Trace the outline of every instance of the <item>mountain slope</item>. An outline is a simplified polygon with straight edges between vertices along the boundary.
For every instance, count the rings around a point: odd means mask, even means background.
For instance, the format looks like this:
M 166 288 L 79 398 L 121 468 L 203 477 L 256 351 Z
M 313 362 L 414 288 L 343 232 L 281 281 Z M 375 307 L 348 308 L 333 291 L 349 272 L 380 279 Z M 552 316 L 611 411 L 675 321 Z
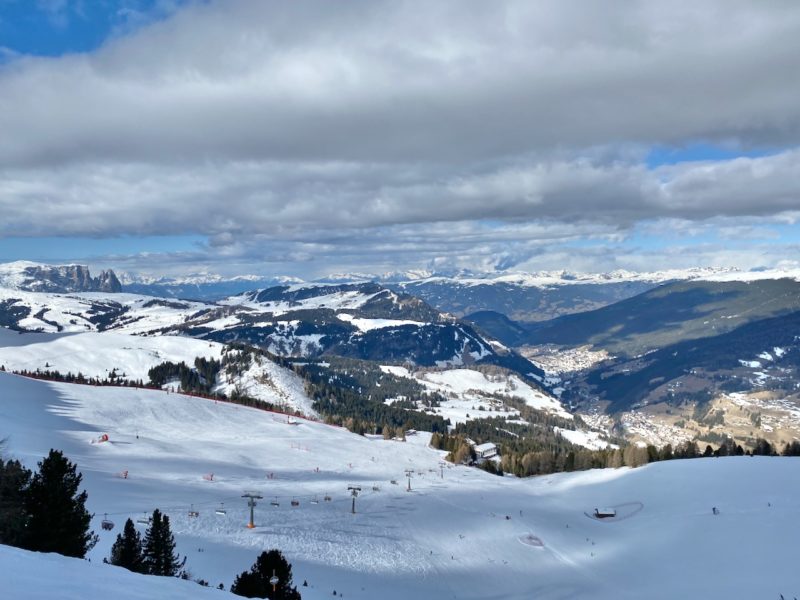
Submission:
M 796 458 L 749 457 L 671 461 L 636 469 L 598 470 L 518 480 L 463 467 L 440 468 L 440 453 L 426 447 L 427 435 L 410 436 L 406 443 L 355 436 L 341 429 L 302 420 L 293 427 L 267 413 L 164 392 L 89 387 L 31 381 L 0 373 L 1 423 L 9 440 L 6 451 L 32 466 L 52 447 L 59 447 L 80 466 L 100 541 L 84 567 L 98 570 L 124 520 L 159 507 L 169 516 L 178 546 L 194 576 L 228 584 L 266 547 L 281 547 L 291 563 L 304 600 L 344 596 L 349 599 L 431 597 L 529 599 L 754 598 L 798 595 L 794 549 L 800 530 L 796 504 L 800 491 Z M 36 598 L 53 598 L 51 581 L 21 567 L 19 583 Z M 114 590 L 115 577 L 104 591 L 124 598 L 140 589 L 143 597 L 158 598 L 157 591 L 126 577 L 126 590 Z M 255 509 L 256 529 L 244 528 L 250 513 L 240 494 L 251 488 L 264 496 Z M 601 522 L 585 515 L 598 506 L 616 506 L 622 518 Z M 105 512 L 118 525 L 113 532 L 100 531 L 99 522 Z M 84 569 L 76 566 L 74 579 L 63 584 L 66 593 L 84 577 Z M 101 431 L 109 434 L 111 444 L 92 444 L 87 441 Z M 362 488 L 352 515 L 349 486 L 356 484 Z M 405 469 L 412 469 L 412 492 L 404 492 Z M 16 565 L 0 550 L 0 566 Z M 42 564 L 40 574 L 62 574 Z M 128 480 L 115 476 L 121 469 L 129 469 Z M 3 590 L 19 589 L 13 577 Z M 224 502 L 225 517 L 214 512 Z M 197 598 L 213 592 L 197 588 Z M 200 516 L 188 517 L 191 505 Z M 213 482 L 202 478 L 213 470 Z
M 698 281 L 670 283 L 631 298 L 594 311 L 562 317 L 532 328 L 527 340 L 529 344 L 557 344 L 565 346 L 592 345 L 617 355 L 630 357 L 685 340 L 716 336 L 751 322 L 800 310 L 800 282 L 789 278 L 773 280 L 716 282 Z
M 636 359 L 619 361 L 595 369 L 585 378 L 595 394 L 612 402 L 609 409 L 613 411 L 627 409 L 638 404 L 664 400 L 675 403 L 708 399 L 723 391 L 742 391 L 758 387 L 765 390 L 775 386 L 788 395 L 796 390 L 800 364 L 800 311 L 789 314 L 752 322 L 720 335 L 684 341 L 664 347 Z M 691 386 L 675 384 L 681 378 L 691 378 Z

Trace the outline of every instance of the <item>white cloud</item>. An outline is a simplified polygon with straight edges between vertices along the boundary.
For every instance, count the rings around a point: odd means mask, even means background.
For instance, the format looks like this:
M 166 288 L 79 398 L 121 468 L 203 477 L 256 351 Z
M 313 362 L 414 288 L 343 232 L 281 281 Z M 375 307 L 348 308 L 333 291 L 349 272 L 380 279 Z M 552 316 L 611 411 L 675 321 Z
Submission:
M 162 8 L 173 16 L 114 38 L 96 52 L 53 58 L 11 57 L 0 69 L 0 236 L 206 235 L 210 241 L 206 249 L 173 257 L 176 264 L 193 260 L 338 261 L 330 270 L 368 255 L 378 265 L 409 261 L 501 267 L 541 262 L 591 260 L 591 251 L 546 250 L 579 238 L 617 241 L 639 223 L 699 223 L 702 230 L 719 218 L 731 219 L 719 235 L 760 239 L 775 235 L 750 223 L 755 218 L 795 219 L 800 202 L 800 149 L 800 78 L 796 78 L 796 56 L 800 55 L 800 6 L 792 2 L 752 3 L 743 1 L 583 3 L 505 1 L 501 2 L 260 2 L 229 0 Z M 683 145 L 699 141 L 737 148 L 784 148 L 771 156 L 648 168 L 641 161 L 649 145 Z M 132 3 L 129 18 L 139 18 Z

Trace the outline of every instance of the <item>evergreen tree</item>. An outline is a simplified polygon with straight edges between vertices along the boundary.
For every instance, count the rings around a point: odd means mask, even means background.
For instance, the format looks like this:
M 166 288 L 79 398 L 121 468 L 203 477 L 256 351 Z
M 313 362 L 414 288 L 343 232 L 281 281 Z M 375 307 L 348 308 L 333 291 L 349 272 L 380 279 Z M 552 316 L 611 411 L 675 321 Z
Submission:
M 19 461 L 11 461 L 5 462 L 0 458 L 0 544 L 18 546 L 22 541 L 26 523 L 25 494 L 31 478 L 31 472 L 23 467 Z
M 143 545 L 143 572 L 153 575 L 166 576 L 178 576 L 185 563 L 185 557 L 182 561 L 175 551 L 175 542 L 169 526 L 169 517 L 163 514 L 156 508 L 153 513 L 151 523 L 145 534 Z
M 131 519 L 127 519 L 122 534 L 118 534 L 115 543 L 113 544 L 108 562 L 111 564 L 125 568 L 131 571 L 141 573 L 145 572 L 142 540 Z
M 96 543 L 99 537 L 89 528 L 92 516 L 85 508 L 87 491 L 77 492 L 83 478 L 73 464 L 59 451 L 51 449 L 47 457 L 38 463 L 39 471 L 35 473 L 25 494 L 26 528 L 22 547 L 30 550 L 44 552 L 55 552 L 68 556 L 82 558 Z
M 273 600 L 301 600 L 301 595 L 293 585 L 291 566 L 279 550 L 273 550 L 262 552 L 249 571 L 242 572 L 235 580 L 230 591 L 235 594 L 250 598 L 269 598 Z M 278 580 L 275 590 L 269 581 L 274 575 Z

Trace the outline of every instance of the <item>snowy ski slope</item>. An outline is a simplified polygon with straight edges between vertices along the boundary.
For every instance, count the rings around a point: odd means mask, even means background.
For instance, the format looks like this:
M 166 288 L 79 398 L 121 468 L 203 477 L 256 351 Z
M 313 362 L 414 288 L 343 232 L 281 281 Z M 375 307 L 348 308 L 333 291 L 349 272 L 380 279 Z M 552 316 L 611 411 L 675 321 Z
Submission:
M 180 549 L 194 575 L 228 586 L 236 573 L 249 567 L 261 549 L 280 547 L 291 561 L 304 598 L 331 598 L 333 589 L 347 598 L 417 598 L 504 599 L 775 598 L 800 594 L 795 550 L 800 528 L 800 460 L 789 458 L 735 458 L 676 461 L 636 469 L 603 470 L 528 479 L 501 478 L 467 467 L 443 468 L 440 454 L 426 446 L 427 434 L 412 435 L 406 443 L 358 437 L 344 430 L 309 421 L 287 424 L 284 417 L 241 407 L 157 391 L 90 387 L 34 381 L 0 372 L 0 436 L 8 436 L 7 452 L 32 465 L 52 447 L 60 448 L 81 467 L 101 542 L 91 555 L 95 563 L 106 555 L 124 520 L 161 507 L 170 516 Z M 246 506 L 240 495 L 250 489 L 265 496 L 256 509 L 256 529 L 246 529 Z M 617 507 L 618 518 L 602 521 L 586 516 L 596 507 Z M 111 533 L 98 528 L 104 512 L 118 525 Z M 349 484 L 362 487 L 352 515 Z M 101 432 L 109 435 L 110 443 L 90 444 Z M 405 469 L 412 469 L 411 492 L 406 491 Z M 201 514 L 194 520 L 187 515 L 191 506 Z M 214 514 L 222 502 L 228 516 Z M 117 475 L 127 469 L 127 480 Z

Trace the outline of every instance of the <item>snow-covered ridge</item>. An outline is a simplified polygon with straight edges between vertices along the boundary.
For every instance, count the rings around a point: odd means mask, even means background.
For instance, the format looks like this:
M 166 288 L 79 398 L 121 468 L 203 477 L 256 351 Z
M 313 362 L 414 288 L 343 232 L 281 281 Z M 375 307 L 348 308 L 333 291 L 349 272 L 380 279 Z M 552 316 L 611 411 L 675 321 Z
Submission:
M 695 268 L 684 270 L 670 270 L 650 272 L 640 272 L 621 270 L 604 273 L 580 273 L 564 271 L 546 271 L 530 273 L 516 272 L 491 273 L 475 275 L 450 277 L 434 275 L 430 277 L 396 282 L 400 284 L 449 283 L 466 286 L 473 286 L 499 284 L 541 288 L 569 285 L 604 284 L 636 282 L 662 283 L 677 280 L 702 280 L 718 276 L 728 276 L 740 272 L 734 269 L 722 268 Z
M 212 273 L 194 273 L 178 277 L 173 277 L 135 273 L 131 272 L 123 272 L 118 277 L 123 284 L 140 284 L 183 285 L 196 285 L 231 282 L 252 282 L 256 284 L 261 284 L 268 282 L 275 285 L 303 283 L 302 279 L 290 276 L 264 276 L 247 274 L 228 276 Z
M 221 361 L 226 348 L 225 344 L 173 335 L 144 337 L 129 335 L 113 331 L 72 334 L 33 333 L 22 334 L 0 327 L 0 364 L 8 371 L 57 371 L 64 375 L 68 373 L 105 380 L 114 372 L 120 381 L 148 383 L 150 369 L 165 362 L 193 364 L 196 357 Z M 223 369 L 213 391 L 229 395 L 235 392 L 314 417 L 311 399 L 305 393 L 302 379 L 292 371 L 255 354 L 249 366 L 243 373 L 232 374 Z

